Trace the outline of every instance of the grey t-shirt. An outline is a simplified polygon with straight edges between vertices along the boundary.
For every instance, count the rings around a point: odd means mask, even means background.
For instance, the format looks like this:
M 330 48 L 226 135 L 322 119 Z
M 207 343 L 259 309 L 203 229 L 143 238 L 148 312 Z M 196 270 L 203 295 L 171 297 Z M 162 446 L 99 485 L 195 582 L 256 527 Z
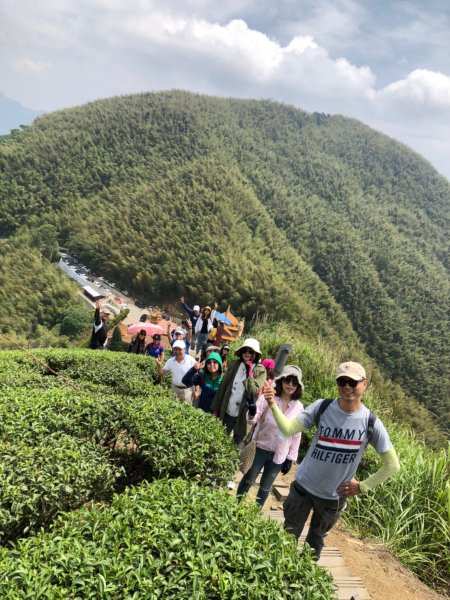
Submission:
M 304 488 L 312 494 L 324 499 L 338 499 L 336 488 L 343 482 L 353 478 L 368 443 L 367 434 L 368 423 L 370 412 L 366 406 L 362 405 L 358 411 L 349 413 L 341 409 L 337 400 L 334 400 L 321 415 L 319 425 L 306 455 L 297 470 L 296 481 Z M 375 422 L 371 443 L 379 454 L 384 453 L 391 449 L 392 445 L 388 434 L 382 422 L 377 418 Z M 320 399 L 311 404 L 301 413 L 297 417 L 308 430 L 315 423 L 315 416 L 323 399 Z

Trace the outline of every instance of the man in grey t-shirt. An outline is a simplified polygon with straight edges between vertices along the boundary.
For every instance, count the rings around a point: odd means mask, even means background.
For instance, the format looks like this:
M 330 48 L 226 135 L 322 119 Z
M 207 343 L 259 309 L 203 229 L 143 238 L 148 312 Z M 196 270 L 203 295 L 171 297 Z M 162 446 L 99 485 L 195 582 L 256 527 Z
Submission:
M 317 424 L 317 430 L 306 455 L 299 467 L 296 476 L 284 505 L 285 529 L 299 537 L 312 510 L 312 518 L 306 541 L 313 549 L 318 559 L 323 548 L 325 536 L 337 521 L 348 497 L 367 492 L 399 470 L 399 462 L 383 423 L 372 414 L 361 401 L 368 384 L 364 368 L 359 363 L 347 362 L 339 365 L 336 375 L 339 397 L 335 400 L 317 400 L 295 419 L 288 420 L 279 409 L 273 399 L 273 389 L 268 385 L 264 385 L 263 392 L 281 432 L 287 436 L 306 430 Z M 377 472 L 360 483 L 354 475 L 369 442 L 380 455 L 383 464 Z

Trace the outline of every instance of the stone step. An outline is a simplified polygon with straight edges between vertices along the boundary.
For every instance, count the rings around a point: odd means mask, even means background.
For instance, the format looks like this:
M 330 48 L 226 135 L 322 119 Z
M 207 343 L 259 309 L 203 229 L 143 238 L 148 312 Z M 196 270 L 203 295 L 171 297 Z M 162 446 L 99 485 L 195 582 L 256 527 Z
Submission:
M 346 565 L 340 550 L 335 547 L 325 546 L 318 561 L 318 565 L 326 569 L 332 576 L 336 591 L 336 600 L 370 600 L 370 597 L 361 579 L 352 575 L 351 571 Z M 274 520 L 282 525 L 284 521 L 283 511 L 277 508 L 269 511 L 267 515 L 270 519 Z M 299 539 L 299 546 L 304 544 L 307 533 L 309 527 L 309 523 L 307 523 Z M 285 491 L 281 486 L 281 492 Z M 280 499 L 278 494 L 276 498 Z

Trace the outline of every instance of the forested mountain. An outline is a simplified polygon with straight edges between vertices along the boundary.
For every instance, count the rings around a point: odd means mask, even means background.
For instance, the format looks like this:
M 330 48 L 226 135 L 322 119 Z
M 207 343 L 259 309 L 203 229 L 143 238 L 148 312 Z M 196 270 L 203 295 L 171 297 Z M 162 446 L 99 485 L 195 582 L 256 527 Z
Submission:
M 449 271 L 450 185 L 428 163 L 407 148 L 353 120 L 305 112 L 272 102 L 217 99 L 177 91 L 113 98 L 38 118 L 30 128 L 0 139 L 0 235 L 11 236 L 25 223 L 32 229 L 51 223 L 60 241 L 89 265 L 146 299 L 174 299 L 183 292 L 191 300 L 230 302 L 235 309 L 251 317 L 256 311 L 302 324 L 306 333 L 342 343 L 343 355 L 365 349 L 387 373 L 438 415 L 442 429 L 448 428 L 450 385 L 449 311 L 450 289 Z
M 43 226 L 34 230 L 33 235 L 26 229 L 7 240 L 0 240 L 0 349 L 29 347 L 27 345 L 51 345 L 58 341 L 61 343 L 59 325 L 63 319 L 77 304 L 77 289 L 49 260 L 55 250 L 51 227 Z M 44 240 L 43 235 L 47 236 Z

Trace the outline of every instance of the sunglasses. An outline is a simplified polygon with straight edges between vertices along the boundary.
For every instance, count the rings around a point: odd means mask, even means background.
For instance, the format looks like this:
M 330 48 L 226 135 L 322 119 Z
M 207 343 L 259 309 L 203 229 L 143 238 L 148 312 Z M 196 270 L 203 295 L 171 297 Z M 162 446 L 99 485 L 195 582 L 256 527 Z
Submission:
M 360 382 L 349 378 L 342 377 L 338 379 L 337 380 L 337 384 L 339 387 L 343 387 L 348 384 L 351 388 L 355 388 Z
M 245 353 L 251 354 L 255 354 L 255 351 L 251 349 L 247 348 L 243 348 L 245 349 L 242 349 L 242 354 L 247 354 Z
M 283 379 L 283 382 L 294 386 L 298 386 L 299 384 L 297 378 L 294 376 L 288 376 Z

